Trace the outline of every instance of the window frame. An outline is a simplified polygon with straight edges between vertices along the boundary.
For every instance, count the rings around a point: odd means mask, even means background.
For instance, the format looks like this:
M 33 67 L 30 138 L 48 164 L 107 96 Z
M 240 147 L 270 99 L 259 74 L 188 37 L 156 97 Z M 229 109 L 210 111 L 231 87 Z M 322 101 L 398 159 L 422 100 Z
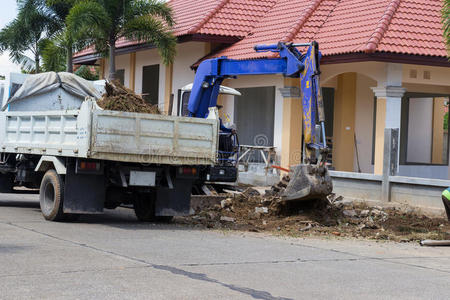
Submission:
M 449 159 L 447 159 L 447 163 L 443 164 L 423 163 L 415 162 L 411 162 L 407 161 L 407 147 L 409 127 L 409 99 L 412 98 L 448 98 L 450 102 L 450 94 L 429 93 L 413 92 L 406 92 L 402 98 L 401 120 L 400 137 L 400 159 L 399 161 L 400 165 L 417 166 L 449 166 Z M 450 136 L 447 140 L 447 158 L 450 154 Z M 433 136 L 433 128 L 431 133 Z

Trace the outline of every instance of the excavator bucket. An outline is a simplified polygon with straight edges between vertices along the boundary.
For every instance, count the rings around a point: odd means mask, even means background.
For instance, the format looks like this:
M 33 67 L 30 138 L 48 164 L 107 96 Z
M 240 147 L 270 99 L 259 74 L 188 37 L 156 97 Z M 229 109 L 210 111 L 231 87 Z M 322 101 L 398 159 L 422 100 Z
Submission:
M 300 164 L 292 167 L 289 176 L 290 180 L 287 186 L 281 196 L 281 200 L 286 201 L 300 201 L 316 199 L 319 200 L 325 199 L 331 193 L 333 188 L 331 178 L 326 167 L 311 165 Z

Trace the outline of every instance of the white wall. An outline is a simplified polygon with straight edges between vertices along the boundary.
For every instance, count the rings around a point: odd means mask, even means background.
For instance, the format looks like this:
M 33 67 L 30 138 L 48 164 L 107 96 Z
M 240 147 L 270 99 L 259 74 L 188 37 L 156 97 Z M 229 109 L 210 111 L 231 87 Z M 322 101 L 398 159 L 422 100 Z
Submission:
M 156 49 L 149 49 L 151 50 L 140 51 L 136 53 L 136 62 L 135 85 L 135 89 L 136 93 L 141 94 L 142 92 L 142 88 L 143 68 L 144 66 L 160 64 L 159 75 L 159 91 L 158 95 L 159 107 L 163 109 L 164 103 L 165 79 L 166 67 L 162 63 L 159 55 Z
M 194 82 L 195 73 L 190 67 L 201 58 L 205 55 L 205 43 L 201 42 L 186 42 L 188 43 L 177 44 L 177 54 L 173 68 L 173 75 L 172 92 L 174 96 L 174 105 L 173 114 L 175 114 L 178 109 L 177 105 L 178 89 L 180 89 L 187 84 Z
M 125 71 L 124 80 L 124 84 L 125 86 L 130 88 L 129 84 L 130 82 L 130 54 L 123 54 L 125 55 L 120 55 L 116 56 L 116 62 L 115 60 L 116 66 L 116 70 L 124 69 Z M 106 78 L 108 77 L 109 71 L 109 65 L 107 60 L 105 63 L 105 67 L 104 72 Z
M 440 85 L 450 87 L 450 67 L 439 67 L 418 65 L 403 64 L 403 74 L 402 79 L 403 83 L 421 84 L 432 85 Z M 430 79 L 426 79 L 427 73 Z

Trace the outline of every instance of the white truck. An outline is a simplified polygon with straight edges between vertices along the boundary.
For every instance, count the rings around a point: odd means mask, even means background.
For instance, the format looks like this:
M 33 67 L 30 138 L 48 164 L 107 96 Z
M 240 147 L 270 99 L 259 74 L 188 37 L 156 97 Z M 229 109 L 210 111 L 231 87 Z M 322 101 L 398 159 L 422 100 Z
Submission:
M 0 192 L 10 192 L 15 185 L 40 189 L 40 208 L 46 220 L 59 221 L 76 219 L 80 214 L 102 213 L 104 208 L 112 209 L 124 204 L 133 205 L 137 218 L 142 221 L 167 220 L 173 216 L 189 214 L 192 185 L 205 179 L 200 176 L 201 172 L 216 162 L 218 142 L 218 120 L 103 110 L 95 103 L 100 94 L 90 82 L 68 73 L 47 73 L 30 76 L 4 106 L 0 114 Z

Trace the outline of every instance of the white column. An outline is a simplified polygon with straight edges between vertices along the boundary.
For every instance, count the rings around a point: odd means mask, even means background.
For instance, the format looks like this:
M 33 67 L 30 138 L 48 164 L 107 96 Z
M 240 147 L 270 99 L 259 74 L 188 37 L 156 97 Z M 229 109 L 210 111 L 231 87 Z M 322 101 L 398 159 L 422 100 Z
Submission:
M 376 133 L 375 146 L 375 174 L 381 174 L 385 153 L 384 152 L 384 128 L 390 128 L 399 129 L 400 134 L 401 120 L 401 101 L 406 89 L 399 86 L 387 86 L 385 87 L 379 87 L 371 88 L 374 92 L 378 102 L 376 107 L 377 111 Z M 397 146 L 397 165 L 395 169 L 398 171 L 399 161 L 400 145 Z M 400 137 L 398 141 L 400 144 Z
M 401 120 L 401 101 L 403 96 L 406 91 L 406 89 L 399 86 L 389 86 L 385 87 L 376 87 L 372 88 L 373 91 L 377 99 L 386 99 L 386 107 L 385 124 L 385 128 L 400 128 Z

